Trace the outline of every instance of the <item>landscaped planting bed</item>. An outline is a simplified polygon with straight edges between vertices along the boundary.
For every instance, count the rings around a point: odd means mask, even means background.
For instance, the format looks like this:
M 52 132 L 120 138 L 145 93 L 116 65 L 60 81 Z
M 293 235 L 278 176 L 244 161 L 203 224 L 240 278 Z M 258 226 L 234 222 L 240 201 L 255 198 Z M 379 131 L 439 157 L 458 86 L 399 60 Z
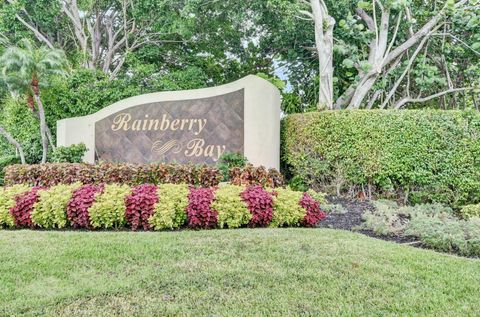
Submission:
M 61 184 L 49 187 L 30 187 L 23 185 L 16 185 L 0 189 L 0 226 L 11 228 L 32 228 L 55 229 L 71 228 L 94 229 L 116 229 L 125 228 L 150 230 L 160 230 L 177 229 L 186 227 L 196 229 L 253 227 L 275 227 L 298 226 L 313 227 L 327 215 L 320 209 L 320 203 L 309 194 L 282 188 L 274 189 L 266 189 L 259 185 L 242 186 L 227 184 L 217 187 L 196 187 L 183 184 L 162 184 L 158 185 L 146 184 L 135 186 L 120 184 L 83 185 L 79 183 Z

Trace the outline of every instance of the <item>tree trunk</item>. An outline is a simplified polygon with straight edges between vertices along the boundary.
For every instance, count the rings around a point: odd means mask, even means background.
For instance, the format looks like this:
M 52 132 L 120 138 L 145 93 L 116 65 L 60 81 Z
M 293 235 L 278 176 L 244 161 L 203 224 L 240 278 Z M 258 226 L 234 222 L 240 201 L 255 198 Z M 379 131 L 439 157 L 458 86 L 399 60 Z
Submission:
M 46 135 L 48 139 L 51 148 L 54 152 L 56 149 L 56 145 L 54 141 L 53 142 L 53 137 L 51 133 L 51 131 L 48 126 L 47 124 L 46 126 Z M 38 112 L 37 111 L 33 111 L 36 117 L 40 120 L 40 116 Z
M 48 151 L 48 147 L 47 128 L 44 108 L 39 93 L 35 93 L 35 100 L 37 104 L 39 112 L 40 124 L 40 131 L 42 143 L 42 159 L 41 163 L 46 163 Z
M 333 17 L 329 16 L 327 9 L 323 0 L 310 0 L 313 18 L 315 25 L 315 41 L 319 64 L 319 95 L 318 110 L 333 109 L 333 30 L 335 23 Z
M 6 129 L 1 126 L 0 127 L 0 135 L 2 135 L 6 138 L 8 142 L 14 146 L 18 151 L 21 161 L 22 164 L 26 164 L 23 148 L 18 141 L 15 140 L 9 132 L 5 130 Z

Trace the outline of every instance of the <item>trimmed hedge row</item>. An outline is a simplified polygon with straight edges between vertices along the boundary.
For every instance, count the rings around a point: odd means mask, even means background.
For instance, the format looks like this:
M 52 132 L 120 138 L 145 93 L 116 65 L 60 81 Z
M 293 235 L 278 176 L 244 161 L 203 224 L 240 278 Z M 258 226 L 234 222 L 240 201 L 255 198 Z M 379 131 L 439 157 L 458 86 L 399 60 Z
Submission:
M 307 193 L 297 192 L 282 188 L 268 190 L 258 185 L 245 186 L 229 185 L 199 188 L 182 184 L 163 184 L 159 185 L 145 184 L 132 187 L 118 184 L 85 185 L 76 183 L 55 185 L 49 188 L 41 187 L 30 188 L 23 185 L 17 185 L 0 189 L 0 227 L 15 228 L 36 228 L 53 229 L 62 228 L 105 229 L 117 229 L 127 227 L 132 229 L 157 230 L 177 229 L 184 227 L 197 229 L 253 227 L 314 226 L 327 216 L 320 208 L 320 204 Z
M 290 115 L 283 122 L 282 135 L 283 141 L 282 158 L 296 182 L 301 181 L 317 190 L 330 193 L 398 198 L 414 203 L 425 202 L 441 202 L 456 207 L 467 204 L 480 202 L 480 116 L 477 112 L 408 110 L 403 111 L 385 110 L 330 111 Z
M 51 163 L 47 164 L 23 165 L 10 165 L 5 168 L 5 184 L 9 186 L 17 184 L 27 184 L 31 186 L 52 186 L 60 184 L 72 184 L 78 182 L 82 184 L 107 184 L 116 183 L 129 185 L 150 184 L 163 184 L 170 183 L 177 184 L 184 183 L 192 185 L 207 187 L 217 186 L 223 180 L 223 175 L 217 168 L 204 165 L 156 164 L 147 164 L 139 165 L 135 164 L 113 163 L 88 164 L 80 163 Z M 256 184 L 274 188 L 284 185 L 283 176 L 274 169 L 267 170 L 264 166 L 256 167 L 248 165 L 243 168 L 234 168 L 230 170 L 231 183 L 238 185 L 249 185 Z

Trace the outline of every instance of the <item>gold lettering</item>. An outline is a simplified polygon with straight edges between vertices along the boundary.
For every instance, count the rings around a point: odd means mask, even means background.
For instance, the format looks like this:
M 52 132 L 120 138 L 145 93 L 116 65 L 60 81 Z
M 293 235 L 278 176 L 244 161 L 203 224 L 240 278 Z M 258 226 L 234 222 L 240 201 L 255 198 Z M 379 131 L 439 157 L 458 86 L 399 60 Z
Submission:
M 181 125 L 180 130 L 184 130 L 184 128 L 185 124 L 190 120 L 187 119 L 182 119 L 181 121 Z
M 207 122 L 207 120 L 205 119 L 199 119 L 198 122 L 199 129 L 197 133 L 194 134 L 197 135 L 201 133 Z
M 154 130 L 158 130 L 159 120 L 157 119 L 152 119 L 154 120 L 150 120 L 150 123 L 148 129 L 149 131 Z
M 149 116 L 147 113 L 145 116 L 145 120 L 144 119 L 142 130 L 145 131 L 147 130 L 148 119 L 147 121 L 146 118 L 147 120 Z
M 176 119 L 171 122 L 171 126 L 170 129 L 174 131 L 177 130 L 179 123 L 180 125 L 180 120 L 178 119 Z
M 188 128 L 189 131 L 192 130 L 194 123 L 198 120 L 194 119 L 191 119 L 189 125 L 189 130 Z
M 128 124 L 129 123 L 131 119 L 131 115 L 127 113 L 120 113 L 115 117 L 113 121 L 113 125 L 111 127 L 112 130 L 115 131 L 122 129 L 125 131 L 126 131 L 129 129 Z
M 225 145 L 219 145 L 215 146 L 217 147 L 217 154 L 216 158 L 213 158 L 214 163 L 215 162 L 218 161 L 218 160 L 225 151 L 226 147 Z
M 132 131 L 139 131 L 141 130 L 141 126 L 142 122 L 141 120 L 134 120 L 132 124 L 132 128 L 131 126 Z
M 187 150 L 184 152 L 185 156 L 189 157 L 194 156 L 198 157 L 202 155 L 203 151 L 203 147 L 205 143 L 206 142 L 202 139 L 193 139 L 187 143 Z
M 160 130 L 163 131 L 167 130 L 169 128 L 170 122 L 167 118 L 167 116 L 165 113 L 162 117 L 161 126 L 160 125 Z
M 214 151 L 214 145 L 208 145 L 205 147 L 204 156 L 207 157 L 213 157 Z

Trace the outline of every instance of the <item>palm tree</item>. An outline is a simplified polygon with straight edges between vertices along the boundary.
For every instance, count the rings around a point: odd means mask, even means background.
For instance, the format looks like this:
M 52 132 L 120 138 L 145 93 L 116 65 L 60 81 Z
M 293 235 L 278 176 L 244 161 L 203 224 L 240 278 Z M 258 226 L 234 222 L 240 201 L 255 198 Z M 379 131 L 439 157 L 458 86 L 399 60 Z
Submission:
M 58 49 L 52 49 L 45 47 L 36 47 L 31 41 L 24 39 L 16 46 L 8 47 L 0 58 L 0 63 L 3 77 L 10 91 L 16 94 L 26 96 L 29 107 L 35 111 L 35 105 L 38 109 L 38 115 L 40 122 L 40 131 L 43 151 L 42 156 L 42 163 L 46 162 L 48 151 L 48 128 L 46 122 L 44 106 L 41 99 L 41 89 L 48 86 L 51 76 L 56 75 L 65 75 L 65 70 L 66 60 L 64 52 Z

